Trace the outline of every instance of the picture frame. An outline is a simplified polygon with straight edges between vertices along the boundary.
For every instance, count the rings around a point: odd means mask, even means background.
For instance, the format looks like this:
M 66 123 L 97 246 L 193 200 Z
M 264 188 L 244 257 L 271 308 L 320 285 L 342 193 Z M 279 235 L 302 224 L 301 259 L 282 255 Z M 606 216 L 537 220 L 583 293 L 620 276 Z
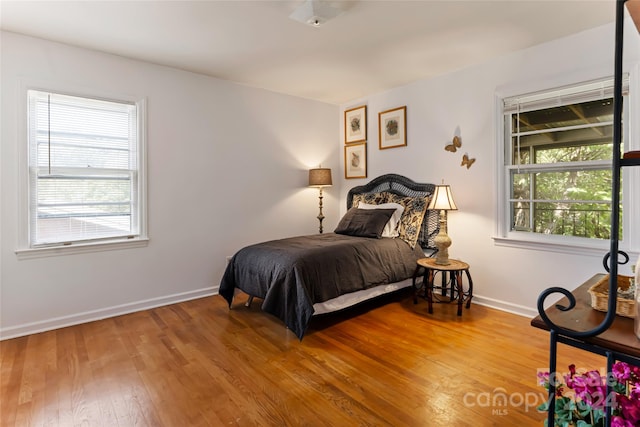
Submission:
M 367 178 L 367 166 L 366 147 L 366 143 L 354 143 L 356 144 L 344 145 L 344 163 L 345 179 Z
M 366 105 L 357 107 L 344 111 L 344 122 L 345 144 L 364 142 L 367 140 L 367 108 Z
M 385 111 L 379 113 L 379 148 L 380 150 L 405 146 L 407 145 L 406 131 L 406 106 L 400 107 Z

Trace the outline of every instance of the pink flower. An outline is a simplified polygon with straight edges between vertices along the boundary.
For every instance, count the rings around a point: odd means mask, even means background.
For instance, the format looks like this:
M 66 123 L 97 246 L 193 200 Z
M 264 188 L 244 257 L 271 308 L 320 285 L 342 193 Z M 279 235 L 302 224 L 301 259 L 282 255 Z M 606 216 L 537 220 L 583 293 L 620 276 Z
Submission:
M 548 384 L 549 382 L 549 372 L 539 372 L 537 373 L 538 383 L 539 385 L 544 386 Z
M 568 400 L 571 404 L 567 404 L 565 410 L 573 411 L 569 415 L 573 420 L 591 422 L 594 409 L 605 411 L 613 410 L 611 426 L 618 427 L 640 427 L 640 368 L 628 364 L 624 362 L 616 362 L 606 376 L 602 376 L 597 370 L 578 372 L 573 364 L 569 366 L 569 373 L 564 376 L 564 384 L 556 379 L 556 397 Z M 549 372 L 539 372 L 538 377 L 541 385 L 548 389 L 552 380 Z M 612 387 L 611 394 L 607 396 L 607 383 Z M 572 389 L 568 396 L 564 395 L 565 389 Z M 570 409 L 572 404 L 576 409 Z M 601 425 L 599 420 L 597 425 Z
M 626 420 L 619 416 L 613 416 L 611 420 L 611 427 L 634 427 L 634 424 L 629 421 Z
M 612 367 L 612 372 L 615 378 L 621 383 L 625 383 L 626 381 L 630 380 L 632 375 L 632 371 L 631 367 L 627 364 L 623 362 L 615 362 Z
M 578 397 L 586 403 L 595 408 L 600 409 L 604 408 L 606 402 L 606 384 L 599 372 L 594 370 L 581 374 L 576 374 L 575 369 L 570 366 L 571 375 L 566 378 L 567 387 L 573 389 Z
M 640 421 L 640 401 L 631 399 L 624 395 L 618 395 L 617 398 L 620 408 L 620 412 L 624 419 L 633 423 L 632 426 Z
M 570 374 L 566 375 L 565 376 L 565 381 L 566 383 L 569 388 L 572 388 L 573 380 L 574 376 L 576 375 L 576 371 L 575 366 L 576 365 L 572 364 L 570 365 L 569 366 Z

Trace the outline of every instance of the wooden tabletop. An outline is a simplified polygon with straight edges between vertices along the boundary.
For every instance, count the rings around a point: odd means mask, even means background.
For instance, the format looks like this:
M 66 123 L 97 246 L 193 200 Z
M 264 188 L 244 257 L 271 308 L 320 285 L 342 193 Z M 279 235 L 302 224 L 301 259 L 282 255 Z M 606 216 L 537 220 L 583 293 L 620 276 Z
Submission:
M 444 265 L 436 264 L 436 258 L 422 258 L 417 261 L 418 265 L 427 268 L 434 270 L 445 271 L 451 271 L 468 270 L 470 266 L 466 263 L 458 260 L 450 259 L 449 258 L 450 264 Z
M 591 297 L 587 290 L 605 276 L 604 274 L 597 274 L 571 292 L 576 297 L 576 305 L 573 309 L 564 312 L 556 308 L 555 304 L 545 310 L 550 319 L 560 327 L 573 331 L 584 331 L 594 329 L 604 320 L 606 313 L 591 308 Z M 610 350 L 640 358 L 640 341 L 634 333 L 634 319 L 620 316 L 616 316 L 611 327 L 601 334 L 591 338 L 584 339 L 584 341 Z M 530 322 L 532 326 L 542 329 L 550 330 L 539 315 Z M 564 297 L 557 303 L 568 306 L 568 300 Z
M 626 6 L 632 18 L 635 25 L 639 32 L 640 32 L 640 0 L 628 0 L 626 4 Z

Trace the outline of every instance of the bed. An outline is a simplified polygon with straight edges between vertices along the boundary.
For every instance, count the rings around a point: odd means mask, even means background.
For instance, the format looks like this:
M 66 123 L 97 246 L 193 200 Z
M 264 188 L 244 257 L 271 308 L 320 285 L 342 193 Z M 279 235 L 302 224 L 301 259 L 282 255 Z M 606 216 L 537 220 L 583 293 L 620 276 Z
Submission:
M 334 232 L 294 237 L 259 243 L 242 248 L 230 260 L 221 279 L 219 293 L 232 308 L 234 296 L 239 290 L 249 295 L 249 303 L 256 297 L 262 300 L 261 309 L 279 318 L 299 339 L 303 338 L 312 316 L 338 311 L 366 300 L 411 286 L 417 259 L 432 255 L 435 251 L 434 239 L 438 232 L 438 213 L 426 209 L 435 186 L 432 184 L 417 183 L 401 175 L 387 174 L 378 177 L 363 185 L 352 188 L 347 194 L 347 212 L 340 221 Z

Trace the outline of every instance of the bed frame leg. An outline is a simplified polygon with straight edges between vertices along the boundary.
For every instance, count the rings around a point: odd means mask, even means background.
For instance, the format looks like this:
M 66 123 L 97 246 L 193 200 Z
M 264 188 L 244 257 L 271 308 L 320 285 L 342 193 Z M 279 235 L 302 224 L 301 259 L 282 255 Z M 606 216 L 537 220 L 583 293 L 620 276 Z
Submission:
M 254 298 L 255 297 L 250 295 L 248 299 L 245 304 L 245 307 L 250 307 L 251 304 Z

